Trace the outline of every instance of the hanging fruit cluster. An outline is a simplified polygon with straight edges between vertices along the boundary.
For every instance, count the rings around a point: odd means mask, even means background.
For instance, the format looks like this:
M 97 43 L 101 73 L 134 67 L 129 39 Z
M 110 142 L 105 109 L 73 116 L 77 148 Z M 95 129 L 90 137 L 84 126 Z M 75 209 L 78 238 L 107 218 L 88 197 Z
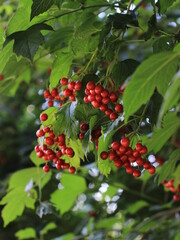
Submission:
M 174 201 L 179 201 L 180 199 L 180 183 L 177 187 L 176 189 L 174 185 L 174 180 L 172 179 L 168 181 L 166 181 L 166 180 L 162 182 L 162 183 L 166 189 L 170 190 L 174 195 L 173 197 Z
M 118 117 L 123 118 L 123 106 L 121 103 L 121 97 L 122 92 L 109 90 L 102 85 L 89 80 L 83 88 L 83 82 L 75 81 L 70 81 L 66 78 L 62 78 L 57 88 L 53 88 L 51 91 L 47 90 L 44 91 L 44 97 L 47 101 L 49 107 L 53 106 L 55 101 L 59 103 L 60 112 L 66 105 L 77 101 L 77 104 L 89 105 L 101 114 L 102 118 L 106 117 L 106 121 L 113 123 Z M 58 169 L 69 169 L 69 172 L 73 174 L 77 171 L 71 160 L 75 156 L 75 152 L 69 143 L 69 139 L 72 136 L 66 136 L 65 132 L 61 132 L 60 134 L 56 135 L 54 131 L 53 124 L 51 123 L 47 126 L 43 124 L 50 116 L 46 113 L 41 113 L 40 118 L 43 126 L 38 130 L 36 134 L 39 139 L 39 144 L 34 147 L 38 158 L 42 158 L 46 163 L 44 167 L 44 172 L 48 172 L 50 169 L 50 164 Z M 118 141 L 112 142 L 107 151 L 99 152 L 100 159 L 113 162 L 117 168 L 125 167 L 127 173 L 131 174 L 135 177 L 140 177 L 143 170 L 148 170 L 150 174 L 155 174 L 155 167 L 148 161 L 144 157 L 147 152 L 147 147 L 138 142 L 133 150 L 131 146 L 130 139 L 123 134 Z M 83 141 L 89 130 L 90 134 L 89 141 L 95 144 L 96 149 L 99 151 L 98 145 L 99 143 L 99 139 L 102 135 L 102 129 L 104 122 L 100 122 L 100 125 L 90 130 L 90 123 L 88 118 L 84 123 L 77 117 L 76 121 L 79 121 L 79 134 L 77 134 L 77 139 Z M 77 99 L 77 92 L 81 92 L 81 100 Z

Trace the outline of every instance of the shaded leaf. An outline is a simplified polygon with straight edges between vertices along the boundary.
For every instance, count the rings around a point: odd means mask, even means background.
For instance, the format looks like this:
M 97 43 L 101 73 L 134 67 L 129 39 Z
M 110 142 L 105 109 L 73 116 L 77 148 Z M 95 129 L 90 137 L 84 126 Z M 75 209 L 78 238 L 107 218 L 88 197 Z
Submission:
M 134 113 L 144 104 L 149 100 L 153 93 L 156 86 L 161 95 L 164 95 L 168 86 L 168 84 L 177 70 L 179 55 L 178 53 L 166 53 L 162 53 L 158 54 L 152 56 L 146 60 L 138 67 L 133 75 L 131 80 L 127 86 L 125 91 L 123 100 L 125 113 L 125 120 L 127 121 L 130 115 Z M 135 88 L 136 90 L 136 94 L 134 94 Z
M 55 0 L 33 0 L 33 3 L 31 9 L 31 16 L 30 20 L 31 20 L 36 16 L 37 16 L 42 13 L 45 12 L 54 4 Z

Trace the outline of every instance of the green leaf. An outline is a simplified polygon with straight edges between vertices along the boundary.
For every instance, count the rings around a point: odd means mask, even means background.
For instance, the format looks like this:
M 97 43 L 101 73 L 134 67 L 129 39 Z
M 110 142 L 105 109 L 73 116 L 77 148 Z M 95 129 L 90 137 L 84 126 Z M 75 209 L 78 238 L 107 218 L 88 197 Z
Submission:
M 34 229 L 32 228 L 25 228 L 25 229 L 17 231 L 15 234 L 16 237 L 20 240 L 32 238 L 36 238 L 36 233 Z
M 122 61 L 114 66 L 112 74 L 113 79 L 117 87 L 118 88 L 128 77 L 132 75 L 136 68 L 138 67 L 139 63 L 139 62 L 133 59 L 127 59 L 123 61 Z
M 143 208 L 149 205 L 147 202 L 140 200 L 142 201 L 138 201 L 133 204 L 132 204 L 128 207 L 126 211 L 131 214 L 134 214 Z
M 9 186 L 8 190 L 15 189 L 13 188 L 21 187 L 25 189 L 26 185 L 28 184 L 31 179 L 38 185 L 41 180 L 41 187 L 42 189 L 49 180 L 50 180 L 52 172 L 51 174 L 51 172 L 46 173 L 46 174 L 44 173 L 42 168 L 32 167 L 30 168 L 29 168 L 17 171 L 12 175 L 9 181 Z
M 180 149 L 178 149 L 173 152 L 172 153 L 170 156 L 169 160 L 163 165 L 159 174 L 158 182 L 159 184 L 163 181 L 166 180 L 170 180 L 175 171 L 177 162 L 180 160 Z
M 157 54 L 152 56 L 146 60 L 138 67 L 133 75 L 131 80 L 127 86 L 124 95 L 123 101 L 124 105 L 125 116 L 125 120 L 127 123 L 128 118 L 140 108 L 144 104 L 149 100 L 153 93 L 156 86 L 161 95 L 164 95 L 168 86 L 168 84 L 177 70 L 179 55 L 179 53 L 170 53 L 163 53 Z M 136 91 L 136 94 L 133 92 Z
M 172 83 L 167 90 L 166 94 L 165 94 L 163 102 L 159 112 L 158 120 L 158 124 L 157 125 L 159 126 L 165 113 L 172 108 L 174 101 L 174 99 L 178 98 L 177 101 L 180 97 L 180 72 L 178 72 L 174 78 L 172 82 Z
M 67 136 L 67 137 L 71 137 L 72 139 L 76 139 L 79 132 L 79 123 L 75 118 L 75 110 L 77 103 L 75 102 L 73 102 L 69 104 L 61 108 L 61 109 L 57 114 L 56 121 L 54 124 L 54 130 L 55 134 L 59 134 L 64 132 Z
M 37 16 L 42 13 L 45 12 L 54 4 L 55 0 L 33 0 L 33 3 L 31 9 L 31 16 L 30 20 L 31 20 L 36 16 Z
M 154 127 L 152 136 L 149 140 L 145 141 L 145 143 L 149 151 L 152 151 L 152 149 L 154 153 L 157 153 L 163 146 L 168 140 L 177 130 L 180 126 L 180 119 L 174 112 L 170 112 L 164 117 L 162 125 L 163 126 L 162 128 L 158 128 Z
M 49 231 L 57 228 L 57 225 L 53 222 L 48 223 L 40 232 L 40 235 L 44 235 L 48 233 Z
M 173 174 L 174 183 L 174 187 L 177 188 L 180 183 L 180 163 L 175 170 Z M 179 158 L 180 160 L 180 155 Z
M 109 218 L 102 219 L 97 222 L 95 226 L 97 230 L 98 229 L 113 229 L 113 225 L 117 224 L 117 223 L 121 225 L 122 224 L 122 220 L 116 217 L 107 217 Z
M 117 29 L 122 29 L 126 28 L 127 25 L 130 25 L 138 27 L 138 22 L 135 14 L 124 14 L 116 13 L 113 15 L 109 15 L 108 20 L 108 22 L 112 22 L 114 28 Z
M 40 31 L 43 30 L 51 30 L 53 29 L 49 26 L 43 23 L 39 24 L 37 24 L 31 27 L 24 31 L 20 31 L 12 34 L 7 37 L 5 44 L 11 40 L 12 39 L 14 39 L 14 43 L 13 50 L 16 54 L 18 56 L 22 56 L 28 58 L 32 61 L 37 50 L 40 45 L 43 44 L 44 40 L 44 38 Z
M 164 51 L 168 51 L 172 49 L 173 39 L 172 37 L 162 36 L 160 37 L 154 41 L 153 46 L 153 52 L 155 53 L 159 53 Z
M 98 39 L 96 39 L 96 35 L 95 34 L 99 33 L 101 30 L 99 25 L 95 25 L 94 21 L 95 21 L 95 15 L 91 16 L 84 22 L 83 22 L 81 26 L 79 26 L 75 32 L 72 42 L 72 51 L 73 51 L 75 55 L 83 55 L 88 53 L 94 51 L 96 47 L 98 44 Z M 92 47 L 92 42 L 94 42 L 95 47 Z M 93 33 L 93 37 L 92 35 Z
M 1 61 L 0 68 L 0 73 L 3 73 L 1 72 L 5 69 L 4 68 L 9 60 L 13 53 L 13 47 L 14 41 L 11 41 L 1 50 L 0 55 L 0 63 Z
M 28 198 L 28 193 L 24 191 L 24 188 L 20 187 L 17 188 L 11 191 L 7 194 L 5 196 L 1 201 L 0 204 L 2 205 L 6 204 L 2 211 L 2 216 L 4 223 L 4 227 L 5 227 L 19 216 L 21 216 L 23 212 L 25 207 L 27 207 L 33 209 L 34 209 L 34 206 L 35 200 L 29 197 Z
M 51 89 L 57 86 L 61 78 L 66 77 L 68 77 L 68 73 L 69 73 L 73 58 L 73 54 L 70 52 L 66 51 L 63 49 L 57 53 L 57 57 L 54 63 L 53 62 L 52 70 L 50 78 L 50 85 Z
M 38 167 L 43 164 L 45 163 L 44 160 L 37 157 L 35 150 L 33 150 L 30 155 L 30 158 L 33 163 Z
M 57 190 L 51 195 L 51 202 L 56 205 L 55 206 L 58 211 L 60 211 L 61 215 L 70 210 L 70 209 L 74 204 L 77 197 L 77 196 L 86 190 L 86 184 L 85 179 L 79 176 L 75 175 L 65 174 L 63 172 L 61 182 L 65 189 Z
M 158 1 L 159 9 L 159 13 L 163 14 L 166 13 L 167 9 L 175 2 L 177 1 L 175 0 L 160 0 Z
M 48 119 L 47 120 L 42 122 L 43 127 L 44 126 L 47 126 L 54 123 L 56 120 L 56 114 L 58 111 L 58 109 L 54 107 L 51 107 L 49 108 L 42 112 L 42 113 L 46 113 L 48 115 Z

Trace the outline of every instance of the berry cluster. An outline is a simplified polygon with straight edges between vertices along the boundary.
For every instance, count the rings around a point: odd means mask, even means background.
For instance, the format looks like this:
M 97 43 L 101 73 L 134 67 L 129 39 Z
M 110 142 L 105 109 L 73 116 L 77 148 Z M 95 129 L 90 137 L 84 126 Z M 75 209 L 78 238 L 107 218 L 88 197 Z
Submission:
M 85 93 L 84 102 L 87 103 L 91 103 L 94 108 L 98 108 L 99 109 L 103 112 L 105 112 L 106 116 L 110 118 L 112 120 L 114 120 L 118 118 L 118 114 L 123 112 L 123 108 L 122 104 L 118 103 L 117 104 L 118 94 L 115 92 L 111 92 L 111 93 L 106 89 L 100 85 L 97 85 L 93 82 L 88 82 L 86 86 Z M 112 104 L 112 103 L 116 105 L 114 107 Z
M 102 134 L 101 133 L 101 129 L 98 128 L 98 129 L 92 131 L 91 135 L 91 139 L 92 143 L 94 140 L 96 147 L 97 151 L 98 149 L 98 144 L 99 138 Z M 80 129 L 81 133 L 80 131 L 78 138 L 79 136 L 79 138 L 81 141 L 84 137 L 86 133 L 89 128 L 89 124 L 85 123 L 81 123 L 80 125 Z
M 0 76 L 0 81 L 4 79 L 4 77 L 1 73 Z
M 51 107 L 52 107 L 54 103 L 54 99 L 56 101 L 60 101 L 60 109 L 61 107 L 63 102 L 67 102 L 65 101 L 69 98 L 71 102 L 76 101 L 75 95 L 76 91 L 80 91 L 82 87 L 82 82 L 77 81 L 77 82 L 72 81 L 68 81 L 68 79 L 66 78 L 62 78 L 60 81 L 60 86 L 57 88 L 53 88 L 51 91 L 47 90 L 44 91 L 44 98 L 47 99 L 48 99 L 48 106 Z
M 180 200 L 180 183 L 176 189 L 174 185 L 174 180 L 170 179 L 172 180 L 166 181 L 166 180 L 161 183 L 165 186 L 165 188 L 169 189 L 173 194 L 174 192 L 174 194 L 173 198 L 175 202 L 176 201 Z
M 128 174 L 133 174 L 134 177 L 140 177 L 142 172 L 133 165 L 137 165 L 143 169 L 148 170 L 150 174 L 154 174 L 155 172 L 155 168 L 150 162 L 143 159 L 142 156 L 146 154 L 147 152 L 147 148 L 140 143 L 136 143 L 135 149 L 130 148 L 130 141 L 128 137 L 123 137 L 120 142 L 114 141 L 111 145 L 109 152 L 105 151 L 101 152 L 100 156 L 102 160 L 106 160 L 109 158 L 110 161 L 114 161 L 115 167 L 119 168 L 123 166 Z
M 36 132 L 37 138 L 44 137 L 43 142 L 43 147 L 39 145 L 39 144 L 35 146 L 35 150 L 38 158 L 43 158 L 43 160 L 47 161 L 45 166 L 43 168 L 44 172 L 49 172 L 50 168 L 48 164 L 49 162 L 53 162 L 53 163 L 58 170 L 63 169 L 69 169 L 70 174 L 74 174 L 76 172 L 76 168 L 67 163 L 62 159 L 63 155 L 67 155 L 69 158 L 73 158 L 75 153 L 71 147 L 66 146 L 65 135 L 61 134 L 56 137 L 55 136 L 54 132 L 47 126 L 42 129 L 40 129 Z M 40 115 L 40 119 L 42 122 L 47 120 L 49 116 L 45 113 L 44 113 Z

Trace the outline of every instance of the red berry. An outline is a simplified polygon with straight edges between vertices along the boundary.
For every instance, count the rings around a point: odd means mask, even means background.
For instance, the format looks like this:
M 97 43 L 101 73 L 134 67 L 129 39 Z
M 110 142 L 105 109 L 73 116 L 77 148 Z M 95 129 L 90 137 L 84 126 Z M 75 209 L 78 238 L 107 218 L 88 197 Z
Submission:
M 46 133 L 50 132 L 50 128 L 48 127 L 44 127 L 43 131 Z
M 120 113 L 123 112 L 123 108 L 122 104 L 116 104 L 115 109 L 115 111 Z
M 74 88 L 76 91 L 80 91 L 82 87 L 82 82 L 77 82 Z
M 117 156 L 115 151 L 111 150 L 109 153 L 109 160 L 112 161 L 117 157 L 115 156 Z
M 180 196 L 178 195 L 174 195 L 173 197 L 174 201 L 176 201 L 180 200 Z
M 119 160 L 118 158 L 114 160 L 115 166 L 118 168 L 122 167 L 123 163 L 120 159 Z
M 58 142 L 60 145 L 61 146 L 65 145 L 65 135 L 64 134 L 60 134 L 57 138 L 58 138 Z
M 101 102 L 102 98 L 100 94 L 96 94 L 98 95 L 95 95 L 95 99 L 99 102 Z
M 113 112 L 110 114 L 110 119 L 113 120 L 117 119 L 118 117 L 117 113 Z
M 49 102 L 48 100 L 48 106 L 51 107 L 52 107 L 54 103 L 51 99 Z
M 59 94 L 55 96 L 55 100 L 58 101 L 62 100 L 61 99 L 59 95 Z
M 38 158 L 42 158 L 44 156 L 44 152 L 42 151 L 37 152 L 36 154 Z
M 154 166 L 151 166 L 148 170 L 150 174 L 154 174 L 156 170 Z
M 104 152 L 101 152 L 100 156 L 102 160 L 106 160 L 108 157 L 108 153 L 106 151 L 102 151 Z
M 72 82 L 69 82 L 68 87 L 69 90 L 73 90 L 76 84 L 74 81 L 70 81 Z
M 105 112 L 105 113 L 108 118 L 113 111 L 111 109 L 107 109 Z
M 120 152 L 124 154 L 126 152 L 127 148 L 123 146 L 120 146 L 119 149 Z
M 96 95 L 94 88 L 93 90 L 90 90 L 90 94 L 92 95 Z
M 92 90 L 95 89 L 95 83 L 91 81 L 92 82 L 88 82 L 86 86 L 86 87 L 88 90 Z
M 137 159 L 133 156 L 129 156 L 128 159 L 130 162 L 135 162 L 136 160 Z
M 137 178 L 141 176 L 141 174 L 140 170 L 134 170 L 133 175 L 133 176 Z
M 48 115 L 46 113 L 42 113 L 40 116 L 40 120 L 42 121 L 46 121 L 48 119 Z
M 124 162 L 128 160 L 128 157 L 125 155 L 124 154 L 121 158 L 122 161 Z
M 130 142 L 129 138 L 125 137 L 121 139 L 121 145 L 125 147 L 128 147 L 130 143 Z
M 141 158 L 137 158 L 136 161 L 136 163 L 139 165 L 137 166 L 142 166 L 144 162 L 145 161 Z
M 84 100 L 85 103 L 89 103 L 88 96 L 86 96 L 85 95 Z
M 0 76 L 0 81 L 4 79 L 4 77 L 1 73 Z
M 141 155 L 143 155 L 147 153 L 147 147 L 145 146 L 144 145 L 140 151 L 139 151 Z
M 72 91 L 68 89 L 64 89 L 63 91 L 63 95 L 66 97 L 68 97 L 72 95 Z
M 69 170 L 70 173 L 73 174 L 76 172 L 76 168 L 74 167 L 70 167 Z
M 116 102 L 117 100 L 117 94 L 115 93 L 111 93 L 109 97 L 112 102 Z
M 129 174 L 133 174 L 134 170 L 134 167 L 132 166 L 130 166 L 126 168 L 126 172 Z
M 108 105 L 103 104 L 100 106 L 100 110 L 104 112 L 106 111 L 108 107 L 106 106 Z
M 103 89 L 104 88 L 100 85 L 97 85 L 95 88 L 95 93 L 97 94 L 101 94 L 101 93 Z
M 79 135 L 79 139 L 82 140 L 84 137 L 85 133 L 80 133 Z
M 70 166 L 69 163 L 65 163 L 61 165 L 61 168 L 64 169 L 69 169 Z
M 88 130 L 89 129 L 89 125 L 85 123 L 81 123 L 83 124 L 80 124 L 80 130 L 84 132 Z
M 120 143 L 118 142 L 113 142 L 111 145 L 112 149 L 115 151 L 119 149 L 120 145 Z
M 41 146 L 37 145 L 36 145 L 34 149 L 35 149 L 35 152 L 39 152 L 40 151 L 39 147 Z
M 58 150 L 56 153 L 56 155 L 59 159 L 62 155 L 62 154 L 61 150 Z
M 125 168 L 129 167 L 130 166 L 131 166 L 129 161 L 127 161 L 129 160 L 125 161 L 123 165 L 124 165 Z
M 68 83 L 68 79 L 66 78 L 62 78 L 60 82 L 62 84 L 60 85 L 66 86 Z
M 151 163 L 147 161 L 146 162 L 145 161 L 143 165 L 144 169 L 148 170 L 146 169 L 150 169 L 151 165 Z
M 48 145 L 52 146 L 54 144 L 54 140 L 50 137 L 46 137 L 45 139 L 45 143 Z
M 85 94 L 88 95 L 90 95 L 90 89 L 89 91 L 86 87 L 85 92 Z
M 72 148 L 66 148 L 66 151 L 65 151 L 68 156 L 72 158 L 74 156 L 74 152 Z
M 71 95 L 70 98 L 71 103 L 72 102 L 76 101 L 76 99 L 74 95 Z
M 140 157 L 140 153 L 136 150 L 133 151 L 133 156 L 136 158 Z
M 136 148 L 137 151 L 140 151 L 142 149 L 143 145 L 141 143 L 137 143 L 135 148 Z
M 44 93 L 44 98 L 49 98 L 50 94 L 49 90 L 45 90 Z
M 43 167 L 43 171 L 46 173 L 49 172 L 50 168 L 48 165 L 46 165 Z
M 160 166 L 164 164 L 165 160 L 164 159 L 160 157 L 156 157 L 155 160 Z
M 95 100 L 95 96 L 93 95 L 88 95 L 88 101 L 91 102 Z
M 105 98 L 109 96 L 109 91 L 107 89 L 103 89 L 105 90 L 102 90 L 101 95 L 104 99 Z
M 61 168 L 61 164 L 58 160 L 56 164 L 56 169 L 60 170 Z
M 45 134 L 43 130 L 44 129 L 39 129 L 36 133 L 37 137 L 41 137 L 45 135 Z
M 51 90 L 51 94 L 54 98 L 55 97 L 58 95 L 58 90 L 59 89 L 55 88 Z
M 103 97 L 101 102 L 106 105 L 107 105 L 110 101 L 109 97 Z
M 101 105 L 98 101 L 94 100 L 93 102 L 92 100 L 92 106 L 95 108 L 99 108 Z

